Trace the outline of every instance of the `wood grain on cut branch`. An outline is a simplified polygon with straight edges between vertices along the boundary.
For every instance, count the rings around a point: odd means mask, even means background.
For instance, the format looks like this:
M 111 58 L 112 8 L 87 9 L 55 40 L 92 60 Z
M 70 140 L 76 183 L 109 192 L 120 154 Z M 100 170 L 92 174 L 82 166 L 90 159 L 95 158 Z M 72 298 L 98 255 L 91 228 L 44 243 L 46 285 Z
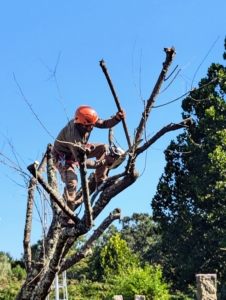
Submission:
M 28 190 L 28 196 L 27 203 L 26 216 L 24 232 L 24 238 L 23 242 L 24 250 L 24 255 L 26 272 L 28 273 L 30 271 L 31 267 L 31 263 L 32 259 L 30 242 L 31 234 L 32 222 L 32 218 L 34 199 L 34 192 L 36 187 L 37 181 L 34 177 L 30 179 Z M 46 163 L 46 159 L 47 153 L 45 153 L 40 164 L 38 168 L 39 172 L 42 173 L 44 169 L 44 167 Z
M 165 62 L 163 63 L 163 67 L 157 81 L 151 94 L 148 100 L 147 99 L 147 104 L 145 110 L 142 114 L 142 117 L 135 136 L 135 142 L 136 142 L 142 138 L 142 137 L 146 122 L 149 116 L 151 110 L 162 85 L 165 79 L 165 77 L 170 66 L 176 53 L 174 47 L 170 48 L 164 48 L 164 50 L 166 54 Z
M 74 213 L 66 204 L 62 199 L 58 197 L 58 193 L 49 185 L 35 168 L 35 166 L 33 163 L 31 166 L 30 164 L 27 168 L 30 172 L 38 181 L 46 191 L 48 193 L 49 193 L 52 198 L 63 211 L 75 222 L 75 224 L 80 222 L 80 219 Z
M 172 131 L 177 130 L 182 128 L 186 128 L 192 125 L 193 123 L 192 119 L 190 118 L 189 118 L 179 123 L 170 123 L 170 124 L 165 126 L 150 139 L 142 146 L 138 148 L 135 152 L 137 156 L 147 149 L 149 147 L 154 143 L 162 136 L 166 133 Z
M 94 232 L 84 245 L 81 248 L 81 249 L 65 261 L 63 263 L 61 267 L 60 273 L 72 266 L 78 262 L 83 258 L 84 258 L 89 255 L 92 254 L 91 248 L 93 244 L 102 234 L 109 226 L 114 220 L 119 219 L 120 219 L 121 215 L 121 210 L 117 208 L 109 214 L 109 215 L 100 225 Z

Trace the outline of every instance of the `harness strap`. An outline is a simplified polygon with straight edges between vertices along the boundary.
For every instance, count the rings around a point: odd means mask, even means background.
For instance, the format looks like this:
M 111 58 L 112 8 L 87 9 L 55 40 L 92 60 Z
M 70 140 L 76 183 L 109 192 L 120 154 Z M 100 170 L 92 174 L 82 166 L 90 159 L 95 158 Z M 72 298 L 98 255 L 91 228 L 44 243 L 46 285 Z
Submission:
M 74 165 L 79 168 L 79 163 L 76 161 L 71 159 L 67 159 L 65 158 L 66 156 L 65 154 L 61 152 L 57 149 L 54 147 L 53 146 L 53 150 L 58 154 L 61 159 L 61 161 L 64 160 L 66 164 L 70 165 Z

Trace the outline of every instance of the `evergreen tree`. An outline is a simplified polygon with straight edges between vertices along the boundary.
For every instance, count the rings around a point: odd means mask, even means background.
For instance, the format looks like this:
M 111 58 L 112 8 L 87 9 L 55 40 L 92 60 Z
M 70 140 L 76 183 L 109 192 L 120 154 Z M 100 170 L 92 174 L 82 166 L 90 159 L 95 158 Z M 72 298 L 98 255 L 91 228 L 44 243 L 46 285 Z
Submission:
M 194 124 L 186 131 L 178 136 L 176 142 L 172 141 L 165 153 L 167 163 L 163 174 L 160 179 L 157 190 L 152 202 L 153 218 L 158 224 L 159 233 L 163 236 L 161 248 L 164 254 L 163 261 L 165 276 L 174 283 L 174 287 L 185 289 L 195 281 L 195 273 L 217 273 L 217 277 L 223 284 L 226 280 L 226 272 L 225 268 L 226 256 L 226 237 L 226 214 L 225 210 L 226 202 L 226 108 L 225 98 L 226 86 L 226 67 L 220 64 L 212 64 L 208 70 L 206 77 L 201 80 L 199 84 L 200 88 L 192 91 L 182 104 L 184 118 L 193 117 Z M 226 59 L 226 53 L 223 58 Z
M 152 217 L 145 213 L 135 213 L 130 217 L 124 217 L 121 221 L 122 228 L 119 233 L 121 238 L 125 240 L 127 244 L 131 251 L 137 255 L 140 261 L 144 263 L 146 262 L 154 264 L 159 262 L 159 248 L 160 236 L 156 232 L 156 225 L 153 221 Z
M 118 233 L 117 235 L 112 236 L 107 244 L 102 248 L 100 257 L 101 259 L 101 266 L 103 270 L 103 274 L 107 277 L 125 273 L 128 268 L 135 267 L 139 265 L 138 259 L 136 255 L 131 252 L 127 245 L 126 241 L 121 239 Z

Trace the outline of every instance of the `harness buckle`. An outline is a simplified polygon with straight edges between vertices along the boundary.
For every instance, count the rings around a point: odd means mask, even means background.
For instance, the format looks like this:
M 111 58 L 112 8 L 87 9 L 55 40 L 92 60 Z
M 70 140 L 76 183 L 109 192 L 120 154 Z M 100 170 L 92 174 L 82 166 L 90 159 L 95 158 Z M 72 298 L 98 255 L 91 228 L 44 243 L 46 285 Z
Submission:
M 66 167 L 66 160 L 65 153 L 63 156 L 59 156 L 57 164 L 59 168 L 60 167 L 63 169 L 67 168 Z

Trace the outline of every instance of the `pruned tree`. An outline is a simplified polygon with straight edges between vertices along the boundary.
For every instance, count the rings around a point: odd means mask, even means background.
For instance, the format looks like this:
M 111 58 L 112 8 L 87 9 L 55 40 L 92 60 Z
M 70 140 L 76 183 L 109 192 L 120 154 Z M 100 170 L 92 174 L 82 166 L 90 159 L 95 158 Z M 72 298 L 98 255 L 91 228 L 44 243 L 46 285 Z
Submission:
M 81 187 L 78 191 L 76 197 L 76 206 L 75 211 L 84 203 L 84 214 L 80 219 L 74 211 L 69 209 L 59 195 L 57 186 L 56 171 L 51 156 L 51 144 L 49 144 L 40 164 L 35 162 L 27 167 L 32 176 L 29 181 L 27 203 L 26 220 L 24 232 L 24 255 L 27 277 L 16 299 L 23 300 L 45 299 L 51 289 L 51 286 L 56 275 L 69 268 L 85 257 L 91 254 L 91 247 L 109 225 L 115 220 L 120 218 L 121 212 L 119 208 L 114 209 L 110 214 L 98 227 L 79 251 L 67 259 L 66 256 L 75 241 L 81 236 L 89 232 L 92 228 L 95 220 L 104 209 L 111 199 L 135 183 L 139 175 L 136 169 L 136 161 L 138 156 L 142 154 L 152 145 L 165 134 L 171 131 L 182 129 L 187 129 L 192 123 L 192 119 L 188 118 L 178 123 L 170 123 L 159 130 L 156 134 L 142 142 L 142 138 L 144 133 L 146 124 L 157 97 L 164 82 L 168 79 L 166 76 L 176 53 L 174 47 L 164 49 L 166 56 L 160 74 L 149 98 L 145 103 L 145 107 L 136 130 L 133 142 L 131 141 L 125 120 L 123 122 L 123 126 L 128 144 L 128 150 L 125 154 L 129 157 L 126 162 L 124 171 L 113 176 L 109 176 L 108 179 L 95 190 L 95 182 L 93 172 L 88 178 L 86 166 L 86 154 L 84 150 L 76 145 L 73 146 L 79 148 L 79 158 L 81 182 Z M 32 225 L 32 215 L 34 203 L 34 196 L 35 190 L 40 184 L 49 195 L 52 212 L 52 221 L 44 239 L 43 240 L 38 259 L 34 261 L 31 249 L 30 240 Z M 121 109 L 120 103 L 109 75 L 104 61 L 100 61 L 100 65 L 105 75 L 119 110 Z M 60 223 L 62 210 L 75 222 L 74 228 L 61 228 Z M 47 165 L 47 181 L 42 175 L 45 165 Z M 112 130 L 111 130 L 109 139 L 111 140 Z

